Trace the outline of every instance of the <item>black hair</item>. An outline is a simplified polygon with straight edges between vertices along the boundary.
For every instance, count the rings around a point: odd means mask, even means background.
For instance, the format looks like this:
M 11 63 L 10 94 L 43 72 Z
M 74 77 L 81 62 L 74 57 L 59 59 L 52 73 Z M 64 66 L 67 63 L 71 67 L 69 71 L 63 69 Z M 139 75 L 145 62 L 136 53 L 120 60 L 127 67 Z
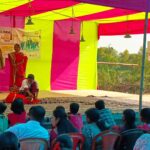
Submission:
M 19 150 L 19 142 L 16 136 L 16 135 L 11 132 L 5 132 L 1 134 L 0 137 L 0 150 Z
M 99 129 L 103 131 L 108 129 L 107 125 L 105 123 L 102 119 L 101 121 L 100 118 L 98 110 L 95 108 L 91 108 L 87 110 L 86 111 L 85 113 L 87 117 L 90 121 L 90 123 L 96 123 L 96 125 L 97 125 Z
M 70 106 L 70 113 L 75 114 L 78 112 L 79 108 L 79 104 L 77 103 L 71 103 Z
M 35 120 L 39 122 L 42 122 L 44 118 L 45 114 L 45 109 L 41 106 L 32 106 L 29 110 L 29 116 L 30 116 Z
M 27 76 L 28 79 L 33 79 L 34 81 L 34 75 L 32 74 L 28 74 L 28 78 Z
M 95 102 L 95 107 L 100 110 L 105 108 L 105 104 L 103 100 L 99 100 Z
M 65 111 L 65 110 L 64 106 L 60 105 L 58 105 L 58 107 L 57 105 L 55 109 L 61 109 Z
M 11 110 L 16 114 L 20 114 L 25 111 L 24 106 L 24 104 L 21 98 L 17 98 L 12 102 L 11 106 Z
M 16 46 L 20 47 L 20 44 L 16 43 L 15 42 L 14 47 Z
M 123 111 L 124 119 L 125 123 L 125 127 L 127 131 L 129 129 L 133 129 L 137 126 L 135 126 L 136 115 L 134 110 L 131 109 L 127 109 Z
M 5 111 L 7 107 L 7 105 L 5 103 L 1 102 L 0 103 L 0 114 L 3 114 Z
M 140 113 L 141 116 L 144 122 L 145 121 L 146 123 L 150 123 L 150 108 L 143 108 Z
M 53 112 L 54 117 L 57 119 L 59 119 L 59 121 L 57 125 L 57 130 L 59 135 L 64 133 L 77 132 L 77 130 L 67 118 L 67 115 L 65 111 L 61 109 L 55 109 Z
M 70 149 L 72 150 L 73 146 L 73 142 L 70 136 L 65 134 L 64 135 L 60 135 L 57 137 L 56 142 L 59 142 L 60 143 L 60 147 L 61 149 L 65 148 Z

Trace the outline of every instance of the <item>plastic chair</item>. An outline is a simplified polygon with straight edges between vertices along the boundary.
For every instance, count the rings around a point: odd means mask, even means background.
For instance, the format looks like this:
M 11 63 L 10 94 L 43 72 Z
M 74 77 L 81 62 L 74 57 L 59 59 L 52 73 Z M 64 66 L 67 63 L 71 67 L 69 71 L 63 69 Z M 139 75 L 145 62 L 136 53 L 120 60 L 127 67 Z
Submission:
M 48 142 L 46 140 L 38 138 L 26 138 L 28 139 L 24 139 L 20 140 L 20 142 L 21 150 L 48 150 Z
M 92 142 L 92 150 L 96 150 L 97 148 L 97 146 L 101 146 L 102 148 L 102 150 L 112 150 L 114 149 L 114 145 L 116 141 L 116 140 L 120 135 L 119 133 L 112 131 L 108 130 L 103 132 L 95 136 Z
M 132 129 L 130 130 L 129 130 L 122 132 L 120 138 L 119 137 L 115 144 L 115 150 L 133 150 L 133 148 L 137 139 L 145 132 L 139 129 Z
M 83 145 L 85 141 L 85 137 L 80 133 L 69 133 L 69 136 L 72 138 L 73 142 L 73 150 L 76 150 L 78 147 L 79 150 L 83 150 Z
M 81 150 L 83 150 L 83 146 L 85 139 L 85 137 L 80 133 L 69 133 L 67 134 L 62 134 L 59 136 L 65 135 L 69 135 L 71 138 L 73 142 L 73 149 L 71 150 L 78 150 L 76 149 Z M 56 140 L 57 138 L 53 140 L 51 144 L 52 146 L 52 150 L 60 150 L 61 149 L 60 146 L 59 142 L 56 142 Z
M 60 143 L 58 142 L 56 142 L 53 147 L 52 150 L 61 150 L 60 145 Z

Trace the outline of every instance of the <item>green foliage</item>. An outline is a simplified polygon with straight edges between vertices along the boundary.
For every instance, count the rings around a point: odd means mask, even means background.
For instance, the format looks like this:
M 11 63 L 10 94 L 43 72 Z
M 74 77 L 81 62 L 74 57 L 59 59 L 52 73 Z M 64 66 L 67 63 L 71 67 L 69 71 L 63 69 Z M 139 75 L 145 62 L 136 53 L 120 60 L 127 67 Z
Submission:
M 130 54 L 128 50 L 123 51 L 125 52 L 119 53 L 114 49 L 111 47 L 103 47 L 99 49 L 98 50 L 98 55 L 97 60 L 103 62 L 114 62 L 132 64 L 139 64 L 139 66 L 138 67 L 128 66 L 114 65 L 102 64 L 98 64 L 98 84 L 100 87 L 100 89 L 107 90 L 118 91 L 132 93 L 139 93 L 140 82 L 141 70 L 142 50 L 142 48 L 140 48 L 139 52 L 136 54 Z M 150 92 L 150 63 L 147 58 L 148 58 L 146 55 L 145 70 L 145 92 Z

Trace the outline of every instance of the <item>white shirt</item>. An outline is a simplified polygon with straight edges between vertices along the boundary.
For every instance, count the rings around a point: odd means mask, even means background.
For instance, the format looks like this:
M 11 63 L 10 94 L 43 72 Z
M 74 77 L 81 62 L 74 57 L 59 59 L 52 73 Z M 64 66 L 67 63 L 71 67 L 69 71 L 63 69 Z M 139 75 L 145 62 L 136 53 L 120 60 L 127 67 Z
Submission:
M 30 88 L 32 83 L 30 83 L 29 84 L 28 79 L 24 79 L 22 82 L 22 84 L 19 90 L 22 91 L 26 90 L 24 89 L 29 89 Z M 36 81 L 33 82 L 36 82 L 37 86 L 37 90 L 38 89 L 38 85 Z
M 31 120 L 31 121 L 26 122 L 28 123 L 18 124 L 13 126 L 6 130 L 7 131 L 9 131 L 13 133 L 17 136 L 19 140 L 27 138 L 41 138 L 47 140 L 48 142 L 50 138 L 49 135 L 48 130 L 47 130 L 41 126 L 39 122 Z

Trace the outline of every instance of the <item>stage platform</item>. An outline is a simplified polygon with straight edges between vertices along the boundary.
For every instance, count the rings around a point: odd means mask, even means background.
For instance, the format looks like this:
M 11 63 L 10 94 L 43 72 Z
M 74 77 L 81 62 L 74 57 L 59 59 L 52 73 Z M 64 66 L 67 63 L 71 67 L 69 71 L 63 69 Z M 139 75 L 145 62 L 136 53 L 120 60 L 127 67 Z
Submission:
M 44 106 L 47 112 L 47 115 L 50 115 L 54 109 L 57 105 L 62 105 L 67 109 L 65 110 L 69 111 L 69 104 L 72 102 L 78 102 L 80 105 L 80 112 L 82 112 L 83 113 L 87 108 L 94 107 L 94 104 L 96 100 L 100 99 L 104 99 L 105 102 L 107 107 L 111 108 L 113 112 L 122 112 L 124 109 L 131 108 L 137 111 L 138 111 L 139 97 L 139 96 L 140 95 L 117 92 L 108 91 L 98 90 L 61 90 L 57 91 L 40 91 L 39 94 L 39 98 L 43 100 L 44 103 L 40 104 L 40 105 Z M 143 106 L 146 107 L 150 107 L 150 94 L 147 94 L 143 95 Z M 8 93 L 0 93 L 0 99 L 1 101 L 4 100 Z M 31 106 L 32 105 L 27 105 L 25 106 L 27 111 Z M 7 113 L 10 111 L 8 107 Z

